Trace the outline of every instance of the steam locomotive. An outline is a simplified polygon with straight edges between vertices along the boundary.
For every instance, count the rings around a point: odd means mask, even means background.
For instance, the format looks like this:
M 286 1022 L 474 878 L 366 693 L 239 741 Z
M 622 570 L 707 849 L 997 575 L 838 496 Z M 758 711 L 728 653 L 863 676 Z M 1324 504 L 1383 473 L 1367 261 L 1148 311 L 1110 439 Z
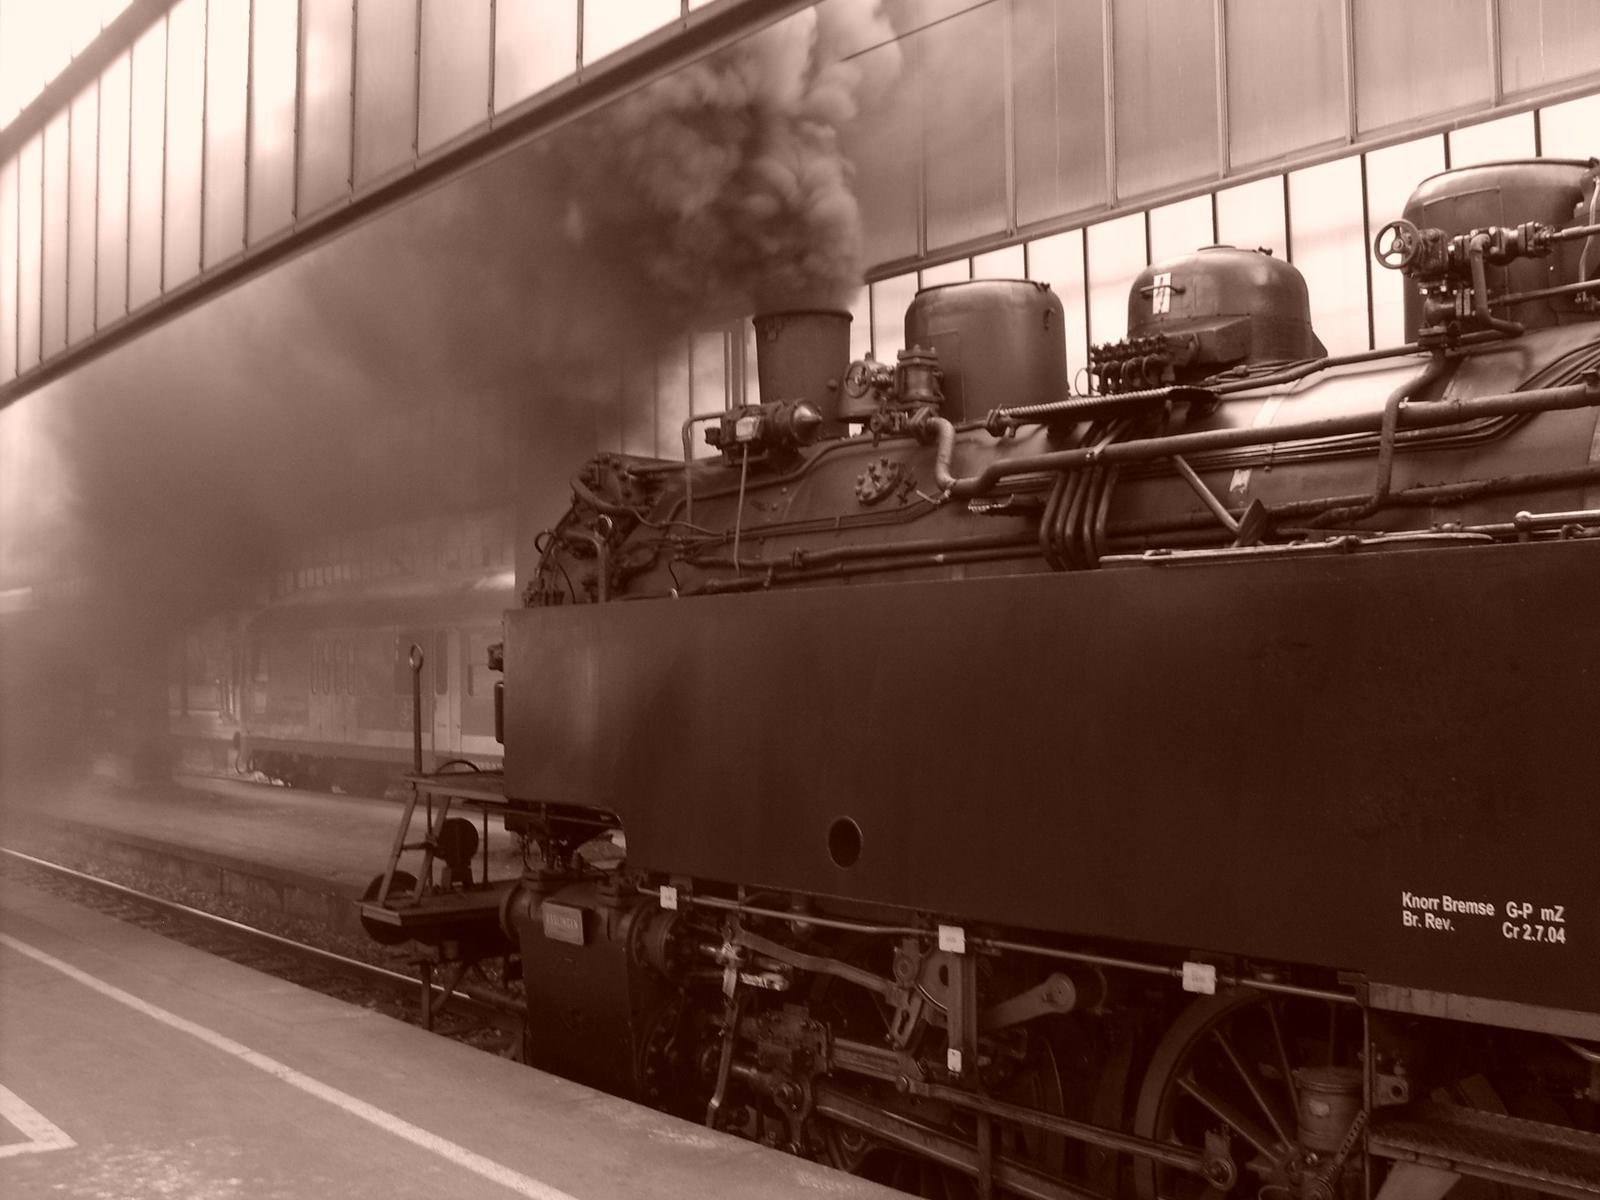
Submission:
M 1600 695 L 1600 236 L 1597 162 L 1539 160 L 1460 169 L 1425 180 L 1375 249 L 1409 280 L 1404 346 L 1330 357 L 1314 334 L 1299 272 L 1263 253 L 1216 246 L 1146 269 L 1131 286 L 1127 338 L 1092 348 L 1093 393 L 1068 394 L 1060 301 L 1034 282 L 978 281 L 922 290 L 911 305 L 898 362 L 848 361 L 848 317 L 823 310 L 758 317 L 760 403 L 703 419 L 715 458 L 680 463 L 605 455 L 585 465 L 503 632 L 502 773 L 414 777 L 431 817 L 420 839 L 403 831 L 362 912 L 377 937 L 418 941 L 456 974 L 498 953 L 520 959 L 528 1062 L 925 1196 L 1432 1198 L 1524 1189 L 1569 1196 L 1600 1193 L 1600 814 L 1592 748 Z M 520 880 L 476 879 L 469 809 L 504 816 L 530 846 Z

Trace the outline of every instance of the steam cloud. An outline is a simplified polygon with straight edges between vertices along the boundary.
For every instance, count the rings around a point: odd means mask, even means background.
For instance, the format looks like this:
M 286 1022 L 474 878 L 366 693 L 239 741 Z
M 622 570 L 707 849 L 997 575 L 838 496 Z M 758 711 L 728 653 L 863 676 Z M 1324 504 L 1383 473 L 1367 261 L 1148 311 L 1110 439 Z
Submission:
M 862 223 L 840 134 L 893 83 L 893 64 L 879 53 L 870 79 L 846 56 L 894 36 L 871 0 L 827 0 L 352 232 L 149 334 L 1 413 L 0 588 L 92 575 L 111 602 L 96 608 L 96 643 L 152 651 L 193 622 L 249 594 L 315 536 L 487 504 L 483 488 L 466 498 L 447 484 L 442 464 L 477 461 L 485 438 L 509 444 L 497 501 L 559 505 L 572 467 L 615 436 L 623 374 L 653 368 L 659 348 L 692 328 L 777 304 L 840 304 L 861 281 Z M 398 416 L 427 406 L 440 411 L 439 437 L 422 445 L 396 445 L 375 435 Z M 449 419 L 464 397 L 505 425 L 467 431 Z
M 611 106 L 581 138 L 559 141 L 555 154 L 578 182 L 562 222 L 575 245 L 609 248 L 608 259 L 632 264 L 675 321 L 683 323 L 754 311 L 780 304 L 840 304 L 861 284 L 862 220 L 840 136 L 887 79 L 864 80 L 859 65 L 841 56 L 853 49 L 892 38 L 892 30 L 875 6 L 837 2 L 800 12 Z
M 0 585 L 29 582 L 38 543 L 81 548 L 89 564 L 170 580 L 181 565 L 197 576 L 274 563 L 282 546 L 326 524 L 330 508 L 355 524 L 405 518 L 403 494 L 351 495 L 350 462 L 386 415 L 467 395 L 497 397 L 537 414 L 541 436 L 560 428 L 565 444 L 594 442 L 596 401 L 618 392 L 619 361 L 630 354 L 648 365 L 662 345 L 697 325 L 783 303 L 842 303 L 861 280 L 861 219 L 839 135 L 894 82 L 881 54 L 870 80 L 846 54 L 894 38 L 892 29 L 870 0 L 832 0 L 784 20 L 323 248 L 94 363 L 0 417 L 0 442 L 11 432 L 6 511 Z M 391 464 L 396 480 L 415 479 L 433 466 L 425 459 Z M 85 537 L 63 533 L 67 513 Z

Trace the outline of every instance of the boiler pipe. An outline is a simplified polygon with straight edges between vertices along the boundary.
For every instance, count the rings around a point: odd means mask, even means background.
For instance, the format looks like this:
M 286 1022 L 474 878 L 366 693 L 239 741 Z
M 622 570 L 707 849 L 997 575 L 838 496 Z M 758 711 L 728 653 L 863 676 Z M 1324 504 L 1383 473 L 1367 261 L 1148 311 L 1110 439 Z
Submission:
M 724 413 L 715 412 L 698 415 L 692 415 L 683 422 L 681 429 L 681 438 L 684 461 L 683 465 L 684 491 L 684 521 L 693 524 L 693 459 L 691 439 L 692 428 L 696 424 L 720 419 Z
M 1239 428 L 1172 435 L 1115 443 L 1106 447 L 1077 448 L 995 462 L 977 475 L 954 478 L 941 499 L 967 499 L 989 493 L 1001 480 L 1019 475 L 1078 469 L 1090 466 L 1143 462 L 1226 449 L 1382 431 L 1383 412 L 1347 415 L 1266 428 Z M 1398 415 L 1398 425 L 1406 429 L 1434 428 L 1495 416 L 1590 407 L 1600 404 L 1600 373 L 1590 372 L 1580 384 L 1467 399 L 1442 400 L 1411 405 Z
M 578 498 L 601 514 L 617 517 L 639 518 L 641 511 L 622 504 L 606 501 L 575 476 L 570 482 L 571 489 Z
M 1507 306 L 1533 300 L 1595 291 L 1600 290 L 1600 278 L 1519 293 L 1513 293 L 1491 298 L 1488 304 L 1496 306 Z
M 1443 376 L 1446 366 L 1455 361 L 1437 353 L 1422 373 L 1400 384 L 1388 397 L 1383 412 L 1377 475 L 1373 493 L 1358 504 L 1350 507 L 1329 509 L 1310 522 L 1313 527 L 1336 524 L 1342 521 L 1359 520 L 1371 515 L 1384 505 L 1390 494 L 1400 410 L 1414 397 Z
M 987 431 L 996 436 L 1010 428 L 1067 416 L 1084 418 L 1156 401 L 1216 399 L 1239 392 L 1288 385 L 1330 368 L 1416 354 L 1424 350 L 1417 343 L 1406 344 L 1338 356 L 1328 356 L 1312 360 L 1265 375 L 1246 376 L 1206 385 L 1164 387 L 1141 391 L 1092 396 L 1078 396 L 1035 405 L 1000 408 L 991 411 L 985 421 Z M 1459 339 L 1457 346 L 1466 347 L 1505 340 L 1504 334 L 1492 331 L 1470 333 Z
M 1513 336 L 1520 335 L 1524 330 L 1523 324 L 1495 317 L 1489 312 L 1489 298 L 1485 264 L 1485 256 L 1490 240 L 1488 233 L 1478 233 L 1470 239 L 1468 252 L 1472 284 L 1474 316 L 1492 329 Z
M 761 574 L 742 576 L 732 579 L 710 580 L 696 587 L 683 589 L 682 595 L 716 594 L 733 591 L 760 591 L 778 582 L 787 583 L 842 579 L 863 574 L 1016 559 L 1020 549 L 1037 543 L 1033 534 L 1019 538 L 1013 547 L 922 555 L 908 558 L 888 558 L 884 561 L 859 564 L 838 563 L 833 566 L 799 571 L 782 570 L 779 563 L 744 563 L 742 568 L 749 569 L 764 565 L 766 569 Z
M 1233 535 L 1238 535 L 1240 528 L 1239 520 L 1234 517 L 1232 513 L 1215 495 L 1181 455 L 1173 455 L 1172 460 L 1179 473 L 1223 526 Z
M 1590 237 L 1600 232 L 1600 224 L 1589 224 L 1591 225 L 1577 226 L 1549 233 L 1547 240 L 1551 242 L 1558 242 Z
M 685 594 L 710 594 L 761 590 L 774 584 L 845 578 L 856 574 L 1008 559 L 1039 541 L 1034 533 L 967 539 L 924 539 L 913 544 L 852 546 L 797 553 L 801 563 L 832 562 L 833 567 L 796 567 L 795 558 L 743 561 L 741 568 L 760 573 L 731 580 L 712 580 L 688 589 Z M 1440 485 L 1424 485 L 1388 495 L 1384 507 L 1417 507 L 1460 502 L 1500 494 L 1547 490 L 1600 481 L 1600 466 L 1550 473 Z M 1137 553 L 1158 539 L 1161 549 L 1185 544 L 1208 545 L 1214 540 L 1205 533 L 1216 526 L 1215 513 L 1157 521 L 1147 520 L 1108 525 L 1103 541 L 1121 548 L 1118 553 Z M 1357 506 L 1371 499 L 1370 495 L 1354 494 L 1285 503 L 1271 508 L 1271 517 L 1280 522 L 1288 518 L 1314 516 L 1331 508 Z M 1472 526 L 1469 531 L 1497 536 L 1523 532 L 1521 525 Z M 685 560 L 698 567 L 732 566 L 726 556 Z M 1280 534 L 1294 534 L 1297 530 L 1278 524 Z M 1308 527 L 1305 533 L 1322 533 L 1321 529 Z M 914 556 L 901 553 L 916 548 Z M 1559 514 L 1575 518 L 1584 514 Z
M 1490 496 L 1521 492 L 1538 492 L 1579 486 L 1600 481 L 1600 464 L 1551 472 L 1465 481 L 1457 483 L 1420 485 L 1389 494 L 1385 507 L 1412 507 L 1456 503 Z M 1147 538 L 1179 531 L 1193 531 L 1208 528 L 1214 523 L 1210 517 L 1198 514 L 1171 518 L 1132 520 L 1113 524 L 1109 530 L 1110 536 L 1120 539 Z M 1367 497 L 1357 494 L 1285 502 L 1272 506 L 1274 518 L 1305 517 L 1334 507 L 1356 505 Z M 1514 528 L 1507 524 L 1502 532 L 1514 532 Z

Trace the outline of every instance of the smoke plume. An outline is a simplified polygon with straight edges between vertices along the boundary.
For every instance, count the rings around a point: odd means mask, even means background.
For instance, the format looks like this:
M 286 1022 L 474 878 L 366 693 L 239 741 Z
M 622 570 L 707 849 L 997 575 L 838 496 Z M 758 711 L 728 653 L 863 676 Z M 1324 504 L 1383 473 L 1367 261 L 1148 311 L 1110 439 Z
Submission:
M 870 0 L 827 0 L 350 232 L 105 356 L 0 414 L 0 589 L 86 577 L 107 600 L 93 616 L 102 643 L 148 651 L 212 613 L 243 605 L 315 539 L 444 512 L 517 504 L 553 518 L 573 468 L 598 447 L 615 448 L 626 375 L 654 371 L 659 350 L 691 329 L 776 304 L 840 304 L 861 281 L 862 221 L 840 135 L 892 86 L 893 70 L 866 77 L 847 55 L 894 36 Z M 426 410 L 426 438 L 393 438 L 390 427 Z
M 578 136 L 561 138 L 552 147 L 552 157 L 575 182 L 562 225 L 572 243 L 605 256 L 615 277 L 634 277 L 658 299 L 663 317 L 682 325 L 786 304 L 840 304 L 861 284 L 862 220 L 840 134 L 860 115 L 862 103 L 888 83 L 882 76 L 867 83 L 858 65 L 840 55 L 893 34 L 875 6 L 836 2 L 801 12 L 612 105 Z
M 846 55 L 894 35 L 872 0 L 831 0 L 792 16 L 219 298 L 25 401 L 11 417 L 12 445 L 28 443 L 29 482 L 11 458 L 7 491 L 44 513 L 9 514 L 0 579 L 16 581 L 24 544 L 77 545 L 96 567 L 165 580 L 270 566 L 307 531 L 327 528 L 330 511 L 352 525 L 401 518 L 442 499 L 409 482 L 437 467 L 428 454 L 471 454 L 473 443 L 428 446 L 420 456 L 383 465 L 396 486 L 373 489 L 349 470 L 383 422 L 424 405 L 448 410 L 459 397 L 488 398 L 536 415 L 541 438 L 560 430 L 563 447 L 595 441 L 596 407 L 616 401 L 622 374 L 692 328 L 780 303 L 840 303 L 860 284 L 862 220 L 840 134 L 894 84 L 881 54 L 871 79 Z M 64 537 L 60 528 L 69 513 L 84 537 Z

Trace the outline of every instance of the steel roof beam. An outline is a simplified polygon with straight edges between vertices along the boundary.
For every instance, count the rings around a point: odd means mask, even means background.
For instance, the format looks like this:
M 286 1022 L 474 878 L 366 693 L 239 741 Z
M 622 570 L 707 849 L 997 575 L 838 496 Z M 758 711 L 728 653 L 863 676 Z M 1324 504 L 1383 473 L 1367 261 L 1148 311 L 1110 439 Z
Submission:
M 715 0 L 573 75 L 499 116 L 488 126 L 417 161 L 414 168 L 250 246 L 243 253 L 167 291 L 149 303 L 59 351 L 0 386 L 0 409 L 71 371 L 268 269 L 393 207 L 512 150 L 794 12 L 812 7 L 813 0 Z M 118 30 L 121 49 L 169 7 L 173 0 L 135 0 L 144 17 L 138 31 Z M 68 99 L 74 93 L 62 76 L 59 80 Z

